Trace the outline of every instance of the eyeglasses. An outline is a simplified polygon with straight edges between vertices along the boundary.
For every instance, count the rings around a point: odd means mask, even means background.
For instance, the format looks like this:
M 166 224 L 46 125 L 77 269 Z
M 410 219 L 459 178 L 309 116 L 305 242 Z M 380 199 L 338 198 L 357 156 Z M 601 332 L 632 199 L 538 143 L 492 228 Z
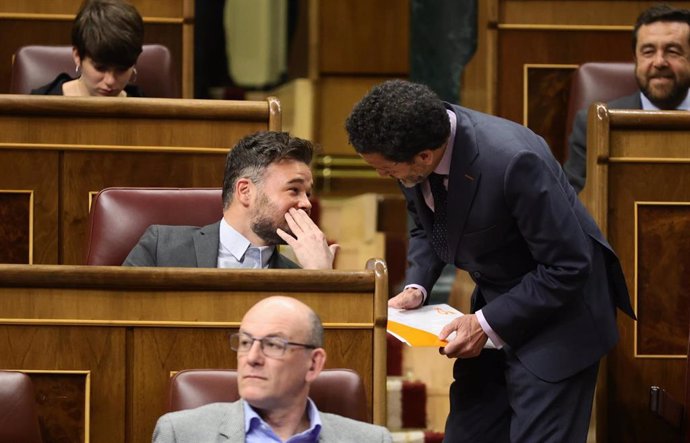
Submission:
M 303 347 L 307 349 L 315 349 L 318 347 L 314 345 L 291 342 L 280 337 L 270 337 L 256 338 L 244 333 L 235 333 L 230 336 L 230 343 L 231 349 L 239 353 L 245 353 L 249 352 L 253 345 L 254 341 L 259 341 L 261 351 L 266 357 L 277 358 L 283 356 L 289 346 L 294 346 Z

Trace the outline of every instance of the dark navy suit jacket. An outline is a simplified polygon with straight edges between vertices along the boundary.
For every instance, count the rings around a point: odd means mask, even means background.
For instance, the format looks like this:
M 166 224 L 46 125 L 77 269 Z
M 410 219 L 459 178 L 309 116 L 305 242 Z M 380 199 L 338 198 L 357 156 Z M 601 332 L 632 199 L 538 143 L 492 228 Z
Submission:
M 541 379 L 553 382 L 565 379 L 596 362 L 613 347 L 618 338 L 615 316 L 615 305 L 634 316 L 618 259 L 567 181 L 561 167 L 542 138 L 521 125 L 454 105 L 447 105 L 458 118 L 448 185 L 448 232 L 449 248 L 456 266 L 469 272 L 476 284 L 472 312 L 481 309 L 489 325 L 506 343 L 526 368 Z M 445 264 L 434 252 L 428 240 L 433 217 L 422 196 L 421 185 L 403 189 L 415 226 L 410 230 L 407 282 L 420 284 L 429 292 Z
M 569 181 L 578 193 L 584 188 L 586 177 L 586 159 L 587 119 L 588 107 L 578 111 L 574 120 L 572 131 L 569 137 L 568 144 L 568 157 L 563 167 Z M 642 109 L 642 105 L 639 91 L 637 93 L 614 100 L 607 103 L 608 109 Z

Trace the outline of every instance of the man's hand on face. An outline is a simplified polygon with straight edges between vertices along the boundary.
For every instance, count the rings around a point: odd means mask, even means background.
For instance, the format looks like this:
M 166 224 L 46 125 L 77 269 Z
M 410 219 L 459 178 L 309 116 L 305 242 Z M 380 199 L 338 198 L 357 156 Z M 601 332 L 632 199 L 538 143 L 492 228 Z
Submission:
M 422 306 L 424 298 L 422 291 L 418 288 L 410 287 L 404 290 L 394 297 L 388 300 L 388 306 L 400 309 L 416 309 Z
M 300 209 L 290 208 L 288 212 L 284 215 L 292 235 L 279 228 L 276 232 L 293 250 L 303 269 L 333 269 L 333 264 L 336 252 L 339 248 L 339 244 L 328 245 L 324 234 L 318 227 L 304 210 Z

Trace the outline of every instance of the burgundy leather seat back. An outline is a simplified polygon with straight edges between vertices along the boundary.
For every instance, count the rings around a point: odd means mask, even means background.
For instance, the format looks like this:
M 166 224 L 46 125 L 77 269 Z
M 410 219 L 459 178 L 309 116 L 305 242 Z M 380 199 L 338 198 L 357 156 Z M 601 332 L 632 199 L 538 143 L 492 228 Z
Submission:
M 598 101 L 605 102 L 634 93 L 639 90 L 634 71 L 634 63 L 610 62 L 592 62 L 582 64 L 576 71 L 572 79 L 568 108 L 566 128 L 566 135 L 571 134 L 573 121 L 577 112 L 581 109 L 588 108 L 590 104 Z
M 237 374 L 236 370 L 210 369 L 193 369 L 178 372 L 171 378 L 169 388 L 169 411 L 189 409 L 216 402 L 232 402 L 240 399 L 237 384 Z M 371 422 L 367 409 L 366 397 L 362 380 L 356 372 L 349 369 L 326 369 L 321 372 L 315 381 L 311 384 L 310 396 L 320 411 L 332 413 L 362 421 Z
M 220 188 L 121 188 L 107 188 L 99 192 L 92 202 L 89 219 L 89 226 L 87 236 L 85 265 L 103 265 L 120 266 L 148 226 L 153 224 L 203 226 L 219 221 L 223 215 L 222 192 Z
M 30 379 L 26 374 L 18 372 L 0 371 L 0 443 L 41 443 L 42 441 L 36 408 L 34 388 Z
M 29 94 L 32 90 L 49 83 L 59 74 L 63 72 L 75 77 L 75 65 L 72 58 L 72 46 L 23 46 L 15 53 L 12 68 L 10 88 L 10 93 L 19 94 Z M 138 85 L 145 97 L 177 98 L 181 96 L 178 85 L 176 72 L 169 49 L 161 44 L 143 45 L 143 50 L 136 63 L 137 75 L 134 84 Z

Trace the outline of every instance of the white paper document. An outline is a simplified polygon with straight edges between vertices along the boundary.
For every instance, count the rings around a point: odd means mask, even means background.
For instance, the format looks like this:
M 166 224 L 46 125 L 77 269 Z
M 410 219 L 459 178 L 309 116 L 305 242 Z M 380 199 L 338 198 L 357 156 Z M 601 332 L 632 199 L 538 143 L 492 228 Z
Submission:
M 406 310 L 388 307 L 388 332 L 403 342 L 411 346 L 443 347 L 456 336 L 454 332 L 448 337 L 447 341 L 438 339 L 438 336 L 445 325 L 464 314 L 448 304 L 438 304 L 434 305 L 428 305 L 412 310 Z M 490 338 L 484 348 L 495 348 Z

